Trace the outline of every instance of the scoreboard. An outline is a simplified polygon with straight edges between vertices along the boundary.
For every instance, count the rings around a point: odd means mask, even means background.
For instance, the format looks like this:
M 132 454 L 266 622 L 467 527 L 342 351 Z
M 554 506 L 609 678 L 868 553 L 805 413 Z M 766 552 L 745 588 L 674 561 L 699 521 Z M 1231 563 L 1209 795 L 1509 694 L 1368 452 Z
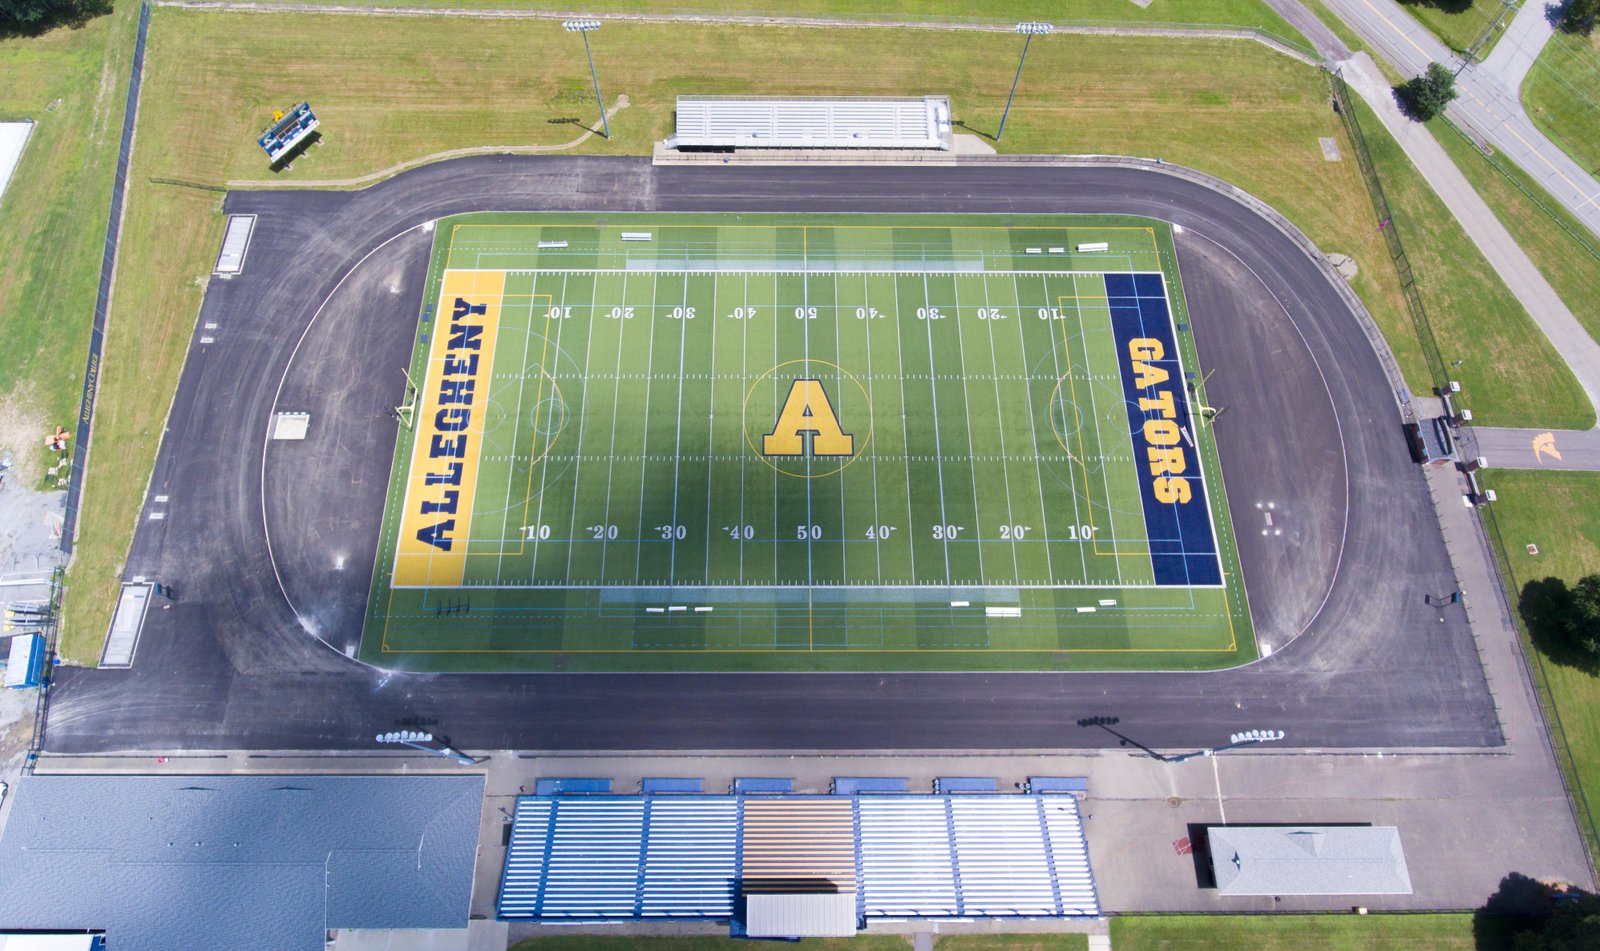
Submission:
M 318 128 L 319 122 L 307 102 L 302 102 L 287 113 L 277 113 L 272 126 L 258 138 L 258 143 L 265 151 L 271 164 L 275 165 Z

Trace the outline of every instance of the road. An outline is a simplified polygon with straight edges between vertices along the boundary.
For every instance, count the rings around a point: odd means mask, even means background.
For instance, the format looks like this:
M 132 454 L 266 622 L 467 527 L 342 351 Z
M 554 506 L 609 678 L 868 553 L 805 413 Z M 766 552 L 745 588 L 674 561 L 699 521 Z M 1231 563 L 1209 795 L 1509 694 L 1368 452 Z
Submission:
M 1600 186 L 1591 173 L 1549 140 L 1528 118 L 1519 99 L 1520 81 L 1533 60 L 1531 54 L 1541 31 L 1535 23 L 1516 22 L 1508 30 L 1508 35 L 1485 64 L 1467 66 L 1458 77 L 1459 98 L 1448 108 L 1448 116 L 1465 130 L 1491 145 L 1539 182 L 1556 201 L 1568 210 L 1595 234 L 1600 236 Z M 1386 60 L 1404 75 L 1420 75 L 1432 61 L 1457 66 L 1460 58 L 1392 0 L 1327 0 L 1328 5 Z M 1517 15 L 1516 20 L 1545 17 L 1545 3 L 1529 0 Z
M 654 167 L 642 159 L 471 158 L 429 166 L 355 193 L 234 193 L 225 207 L 261 216 L 243 276 L 211 287 L 194 340 L 127 570 L 176 585 L 180 598 L 170 611 L 152 612 L 132 670 L 62 670 L 45 747 L 60 752 L 131 749 L 360 749 L 381 729 L 420 724 L 474 749 L 1037 749 L 1116 742 L 1101 732 L 1065 729 L 1081 717 L 1117 715 L 1141 743 L 1166 748 L 1205 746 L 1234 728 L 1260 724 L 1292 730 L 1304 745 L 1325 747 L 1484 747 L 1502 742 L 1498 719 L 1464 615 L 1427 607 L 1421 593 L 1451 590 L 1457 583 L 1424 482 L 1404 451 L 1392 386 L 1336 278 L 1277 226 L 1240 201 L 1157 167 L 984 165 L 925 168 Z M 1239 533 L 1257 617 L 1271 619 L 1290 638 L 1299 618 L 1315 617 L 1302 634 L 1253 666 L 1217 673 L 902 675 L 403 675 L 364 669 L 308 635 L 308 629 L 342 648 L 349 633 L 328 623 L 352 608 L 338 582 L 286 603 L 265 535 L 262 450 L 269 415 L 292 354 L 319 308 L 343 308 L 336 285 L 374 303 L 370 319 L 406 326 L 385 287 L 419 288 L 424 241 L 409 229 L 440 216 L 485 208 L 690 211 L 1095 212 L 1150 215 L 1179 223 L 1179 260 L 1194 313 L 1247 315 L 1264 326 L 1195 323 L 1203 363 L 1228 367 L 1215 381 L 1218 402 L 1236 404 L 1235 424 L 1217 427 L 1231 506 L 1250 513 L 1272 482 L 1251 478 L 1252 465 L 1289 482 L 1348 469 L 1349 519 L 1337 552 L 1333 589 L 1271 584 L 1277 554 L 1253 531 Z M 1274 352 L 1300 347 L 1325 381 L 1327 404 L 1340 408 L 1334 430 L 1294 409 L 1260 415 L 1270 429 L 1253 430 L 1253 387 L 1283 371 Z M 352 541 L 347 570 L 364 586 L 365 533 L 320 527 L 316 485 L 287 493 L 281 517 Z M 381 418 L 382 392 L 368 392 L 348 412 Z

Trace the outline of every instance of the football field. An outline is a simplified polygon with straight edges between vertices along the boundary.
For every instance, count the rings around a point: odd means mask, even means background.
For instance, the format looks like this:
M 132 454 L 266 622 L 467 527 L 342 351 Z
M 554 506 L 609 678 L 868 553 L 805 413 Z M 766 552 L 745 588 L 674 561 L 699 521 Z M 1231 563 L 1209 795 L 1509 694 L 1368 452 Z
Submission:
M 467 215 L 438 222 L 363 636 L 361 657 L 386 667 L 450 670 L 849 670 L 1224 667 L 1255 658 L 1249 615 L 1168 226 L 1144 219 L 943 216 Z

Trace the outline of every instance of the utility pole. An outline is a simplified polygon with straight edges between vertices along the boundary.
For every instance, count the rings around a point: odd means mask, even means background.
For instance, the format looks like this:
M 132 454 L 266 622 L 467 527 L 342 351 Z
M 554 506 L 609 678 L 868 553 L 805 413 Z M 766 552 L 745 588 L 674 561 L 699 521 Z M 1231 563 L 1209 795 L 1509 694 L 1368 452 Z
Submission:
M 1050 23 L 1029 21 L 1016 24 L 1015 31 L 1026 36 L 1024 47 L 999 128 L 995 137 L 997 142 L 1002 136 L 1006 122 L 1025 61 L 1027 52 L 1033 35 L 1047 35 L 1054 29 Z
M 567 32 L 579 32 L 583 37 L 586 54 L 591 71 L 591 75 L 602 118 L 604 138 L 609 139 L 609 123 L 594 64 L 587 34 L 601 27 L 601 21 L 594 19 L 574 19 L 563 21 L 562 25 Z
M 1501 0 L 1502 8 L 1497 16 L 1476 39 L 1463 54 L 1460 64 L 1453 75 L 1458 76 L 1470 64 L 1477 61 L 1477 51 L 1488 43 L 1494 32 L 1500 29 L 1508 13 L 1519 10 L 1519 0 Z

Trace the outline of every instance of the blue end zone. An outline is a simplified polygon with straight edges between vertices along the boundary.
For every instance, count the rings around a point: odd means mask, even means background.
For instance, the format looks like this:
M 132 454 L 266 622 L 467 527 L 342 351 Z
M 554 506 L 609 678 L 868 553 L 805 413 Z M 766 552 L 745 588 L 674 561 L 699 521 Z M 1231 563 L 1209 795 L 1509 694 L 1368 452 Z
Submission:
M 1104 275 L 1144 512 L 1155 584 L 1166 586 L 1220 585 L 1221 572 L 1199 455 L 1194 439 L 1196 429 L 1188 411 L 1186 382 L 1179 358 L 1162 276 L 1158 273 Z

